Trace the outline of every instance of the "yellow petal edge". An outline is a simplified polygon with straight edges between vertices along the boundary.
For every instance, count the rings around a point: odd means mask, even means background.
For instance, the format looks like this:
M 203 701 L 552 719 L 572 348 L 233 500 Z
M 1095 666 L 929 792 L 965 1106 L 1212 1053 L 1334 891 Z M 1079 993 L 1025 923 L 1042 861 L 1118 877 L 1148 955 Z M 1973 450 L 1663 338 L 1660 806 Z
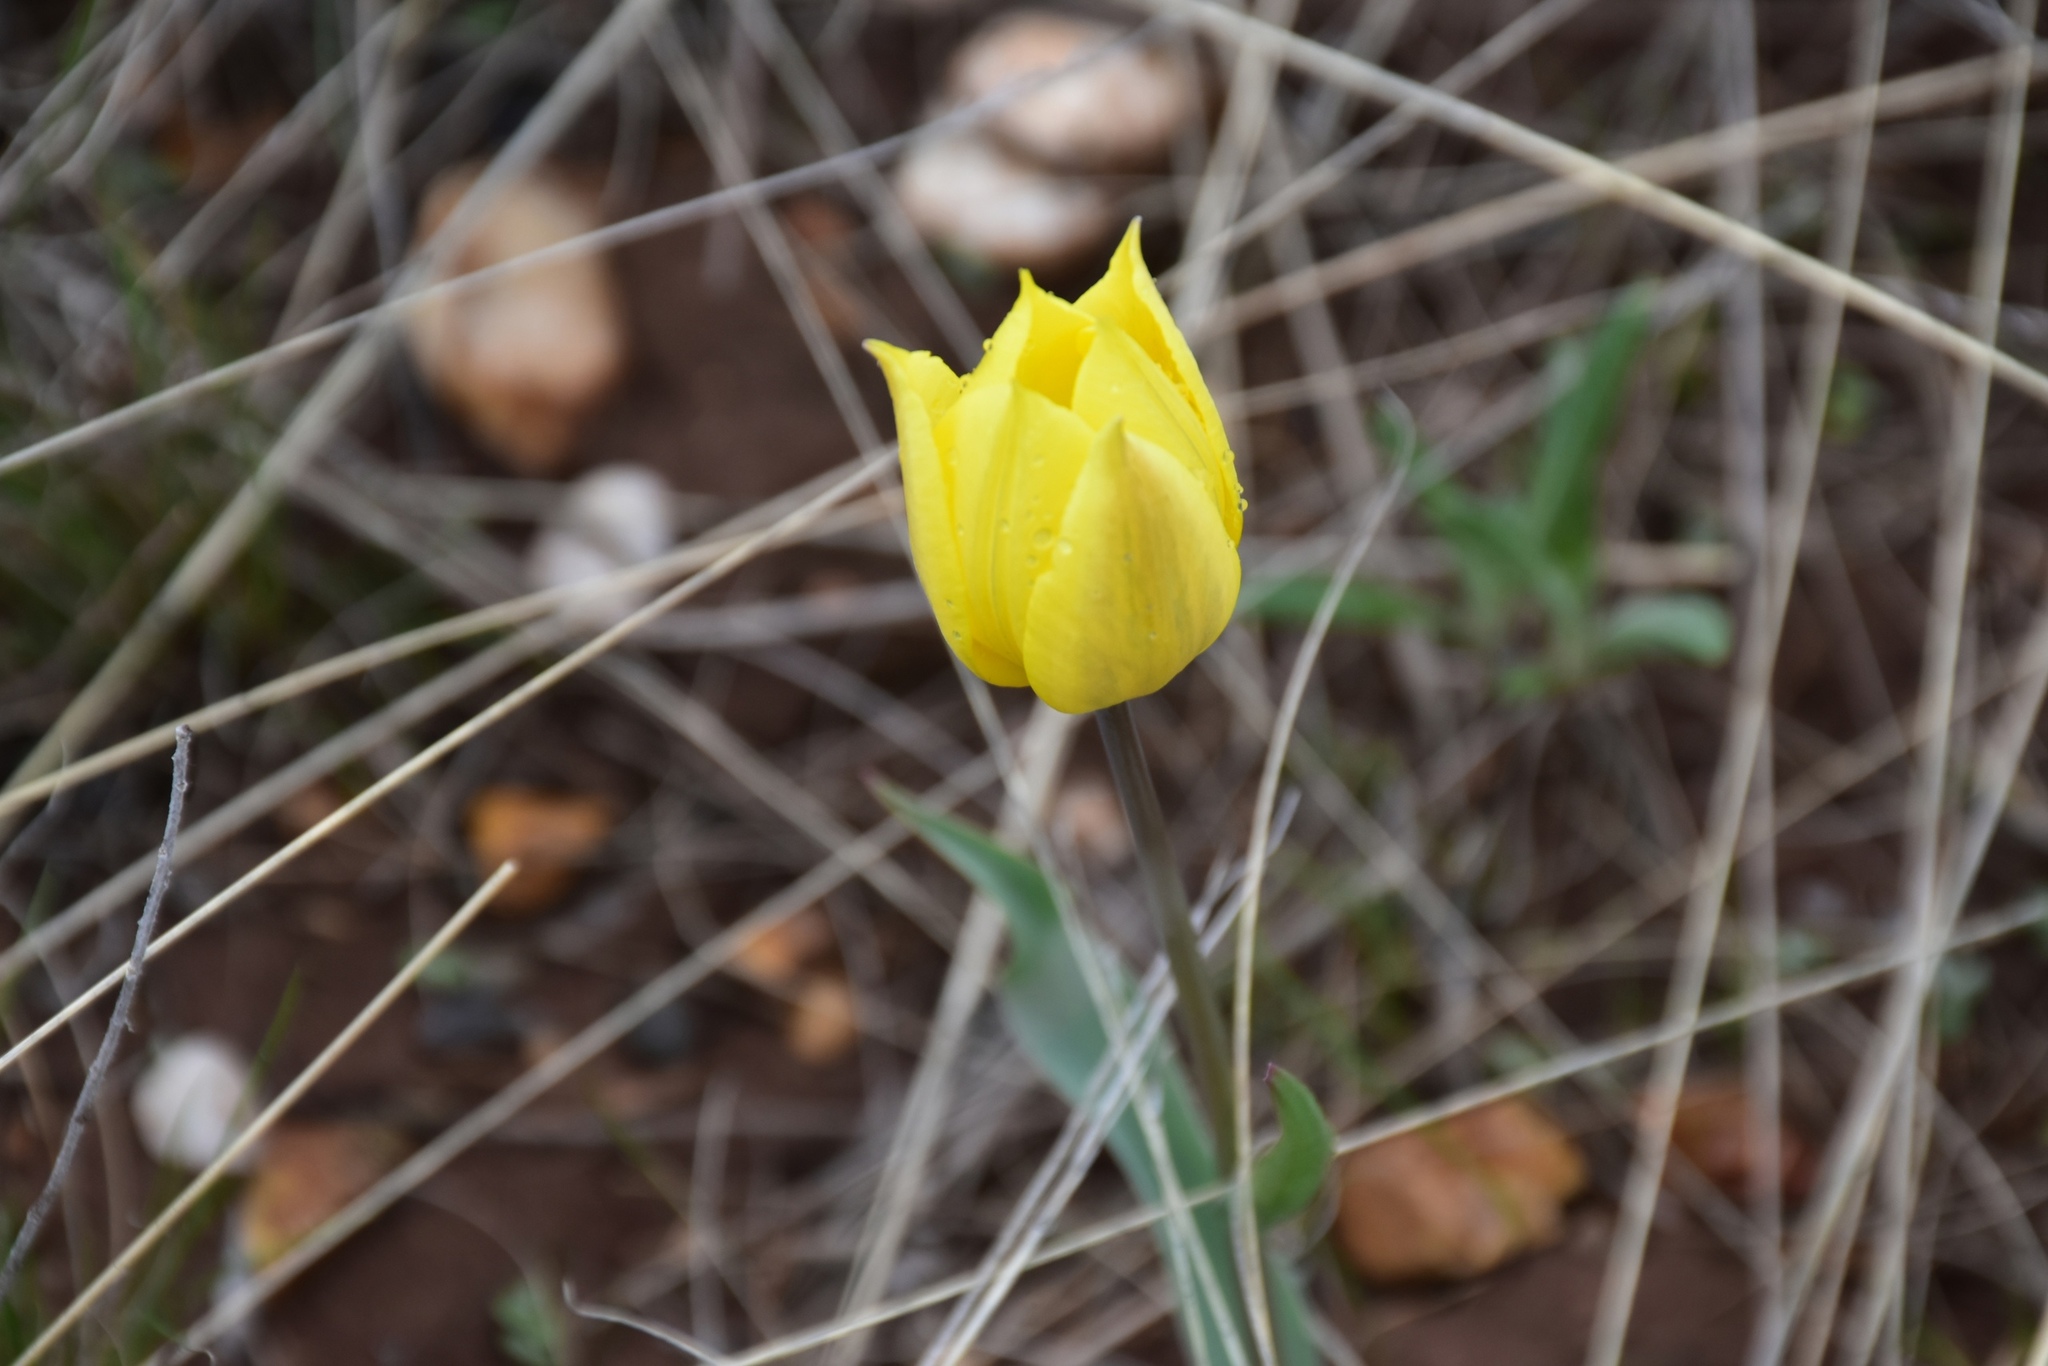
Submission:
M 942 361 L 929 353 L 907 351 L 879 341 L 869 341 L 866 348 L 884 370 L 896 416 L 906 512 L 913 564 L 948 646 L 975 675 L 994 685 L 1015 687 L 1028 686 L 1022 666 L 975 637 L 971 624 L 961 549 L 955 530 L 953 472 L 942 456 L 934 433 L 935 417 L 946 415 L 959 397 L 960 381 Z

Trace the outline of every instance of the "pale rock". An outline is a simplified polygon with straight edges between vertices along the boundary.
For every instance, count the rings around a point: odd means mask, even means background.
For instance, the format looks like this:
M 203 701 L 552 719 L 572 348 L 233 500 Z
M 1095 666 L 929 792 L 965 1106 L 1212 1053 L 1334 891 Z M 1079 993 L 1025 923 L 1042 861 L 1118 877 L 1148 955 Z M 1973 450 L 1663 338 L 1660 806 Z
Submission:
M 248 1062 L 235 1046 L 216 1035 L 194 1032 L 172 1040 L 158 1051 L 132 1090 L 131 1112 L 144 1149 L 159 1162 L 188 1170 L 202 1169 L 218 1157 L 248 1119 L 251 1070 Z M 236 1162 L 236 1170 L 246 1170 L 253 1153 Z
M 597 253 L 582 253 L 511 271 L 488 282 L 429 298 L 406 312 L 405 327 L 410 349 L 429 386 L 489 450 L 517 470 L 530 475 L 551 473 L 566 459 L 582 419 L 609 394 L 624 373 L 627 347 L 625 315 L 605 261 Z M 490 268 L 596 230 L 601 224 L 594 198 L 558 172 L 541 169 L 504 187 L 485 210 L 437 279 Z M 419 212 L 414 251 L 420 250 L 482 173 L 473 163 L 445 171 L 427 189 Z
M 660 474 L 644 466 L 622 463 L 596 467 L 575 481 L 561 509 L 561 524 L 621 563 L 632 564 L 652 559 L 670 548 L 676 535 L 669 486 Z
M 1139 44 L 1103 51 L 1126 35 L 1115 26 L 1046 10 L 1019 9 L 996 16 L 956 51 L 948 69 L 948 93 L 957 104 L 976 102 L 1035 81 L 1044 82 L 1005 105 L 989 122 L 997 139 L 1032 159 L 1054 168 L 1077 171 L 1151 168 L 1163 163 L 1178 132 L 1203 115 L 1199 76 L 1186 62 L 1154 46 Z M 1043 80 L 1051 72 L 1097 53 L 1103 54 L 1063 75 Z
M 1484 1274 L 1516 1254 L 1556 1242 L 1563 1229 L 1563 1206 L 1583 1189 L 1589 1172 L 1575 1140 L 1529 1101 L 1512 1095 L 1421 1130 L 1399 1134 L 1347 1154 L 1337 1168 L 1339 1195 L 1334 1235 L 1339 1250 L 1366 1279 L 1383 1284 L 1432 1279 L 1464 1279 Z
M 1040 169 L 976 132 L 938 132 L 916 141 L 896 172 L 896 187 L 907 215 L 924 237 L 1000 268 L 1055 269 L 1086 255 L 1105 240 L 1114 226 L 1111 201 L 1104 190 L 1090 181 Z

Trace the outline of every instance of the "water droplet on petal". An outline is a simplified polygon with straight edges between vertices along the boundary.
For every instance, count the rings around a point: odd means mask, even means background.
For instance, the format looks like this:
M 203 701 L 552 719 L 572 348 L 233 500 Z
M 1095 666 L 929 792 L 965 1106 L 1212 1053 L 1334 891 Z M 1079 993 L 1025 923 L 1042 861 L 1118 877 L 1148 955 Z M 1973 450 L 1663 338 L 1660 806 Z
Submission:
M 1048 530 L 1042 528 L 1035 532 L 1032 538 L 1032 543 L 1035 548 L 1042 549 L 1052 541 L 1052 533 Z

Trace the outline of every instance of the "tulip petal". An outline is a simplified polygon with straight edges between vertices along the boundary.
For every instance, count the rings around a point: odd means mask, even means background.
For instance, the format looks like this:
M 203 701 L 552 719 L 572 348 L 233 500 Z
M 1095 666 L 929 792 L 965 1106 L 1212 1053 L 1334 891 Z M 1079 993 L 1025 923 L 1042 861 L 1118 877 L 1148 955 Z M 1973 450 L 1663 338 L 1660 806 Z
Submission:
M 1069 501 L 1051 567 L 1041 576 L 1031 599 L 1022 654 L 1031 686 L 1050 707 L 1076 715 L 1150 693 L 1166 684 L 1222 633 L 1234 610 L 1240 586 L 1239 558 L 1207 490 L 1173 456 L 1113 423 L 1098 435 Z
M 969 378 L 968 387 L 1015 382 L 1030 388 L 1064 407 L 1070 405 L 1076 373 L 1088 348 L 1096 322 L 1090 315 L 1038 287 L 1028 271 L 1020 271 L 1020 296 L 986 347 L 985 357 Z
M 1192 352 L 1166 306 L 1144 262 L 1139 239 L 1139 221 L 1133 219 L 1104 276 L 1078 299 L 1074 306 L 1086 314 L 1115 323 L 1173 380 L 1207 432 L 1217 469 L 1218 509 L 1233 545 L 1242 533 L 1241 490 L 1224 426 Z
M 1093 429 L 1100 430 L 1117 418 L 1123 418 L 1128 433 L 1154 443 L 1180 460 L 1193 478 L 1219 503 L 1226 494 L 1235 503 L 1236 489 L 1218 487 L 1215 461 L 1208 454 L 1208 439 L 1197 416 L 1175 383 L 1121 327 L 1106 320 L 1098 323 L 1095 341 L 1081 365 L 1073 389 L 1072 409 Z
M 1038 578 L 1051 563 L 1052 551 L 1074 484 L 1088 458 L 1094 434 L 1078 416 L 1034 390 L 1014 383 L 975 387 L 965 394 L 944 423 L 945 442 L 957 452 L 958 474 L 954 504 L 958 544 L 961 548 L 967 602 L 974 635 L 1010 658 L 1020 658 L 1028 606 Z
M 981 679 L 1000 686 L 1025 686 L 1026 680 L 1015 652 L 1000 653 L 975 635 L 954 512 L 953 475 L 936 439 L 934 418 L 952 409 L 961 384 L 941 360 L 926 353 L 913 353 L 872 340 L 866 346 L 882 367 L 895 408 L 906 510 L 913 563 L 947 645 Z

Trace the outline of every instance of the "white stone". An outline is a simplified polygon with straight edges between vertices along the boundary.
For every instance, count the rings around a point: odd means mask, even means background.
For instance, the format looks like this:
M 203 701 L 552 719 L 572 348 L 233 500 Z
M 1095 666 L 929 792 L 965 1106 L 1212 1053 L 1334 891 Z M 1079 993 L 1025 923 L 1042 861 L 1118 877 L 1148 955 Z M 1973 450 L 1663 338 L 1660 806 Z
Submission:
M 928 240 L 941 243 L 1000 267 L 1046 270 L 1067 264 L 1101 244 L 1114 226 L 1110 201 L 1104 190 L 1087 180 L 1040 169 L 976 132 L 941 132 L 919 140 L 907 152 L 896 173 L 896 186 L 907 215 Z
M 1055 168 L 1074 170 L 1135 169 L 1163 163 L 1178 132 L 1203 114 L 1200 79 L 1189 63 L 1155 47 L 1127 44 L 1016 98 L 993 117 L 990 125 L 997 138 L 1028 157 Z M 958 103 L 976 102 L 1033 80 L 1117 42 L 1124 32 L 1107 24 L 1043 10 L 1012 10 L 991 20 L 955 52 L 948 70 L 948 94 Z
M 527 552 L 526 572 L 530 587 L 554 590 L 585 582 L 658 557 L 673 547 L 675 535 L 670 488 L 658 473 L 639 465 L 617 464 L 595 468 L 570 485 L 554 515 L 538 530 Z M 601 628 L 614 623 L 648 600 L 648 591 L 640 588 L 618 588 L 572 599 L 562 610 L 583 625 Z
M 594 468 L 574 482 L 562 510 L 562 525 L 624 565 L 652 560 L 674 544 L 675 532 L 669 487 L 661 475 L 643 465 L 613 464 Z
M 234 1045 L 209 1033 L 191 1033 L 172 1040 L 159 1049 L 133 1089 L 130 1108 L 142 1145 L 158 1162 L 188 1170 L 199 1170 L 217 1158 L 251 1114 L 251 1066 Z M 235 1164 L 237 1170 L 245 1170 L 254 1151 Z

